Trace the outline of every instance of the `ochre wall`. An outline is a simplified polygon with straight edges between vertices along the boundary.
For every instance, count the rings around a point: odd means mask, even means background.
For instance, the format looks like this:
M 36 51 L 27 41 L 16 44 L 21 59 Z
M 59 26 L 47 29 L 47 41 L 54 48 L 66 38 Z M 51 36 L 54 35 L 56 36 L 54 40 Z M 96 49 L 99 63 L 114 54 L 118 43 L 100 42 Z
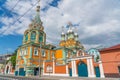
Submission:
M 62 56 L 62 49 L 58 49 L 60 50 L 56 50 L 55 57 L 57 59 L 58 59 L 62 58 L 63 54 Z

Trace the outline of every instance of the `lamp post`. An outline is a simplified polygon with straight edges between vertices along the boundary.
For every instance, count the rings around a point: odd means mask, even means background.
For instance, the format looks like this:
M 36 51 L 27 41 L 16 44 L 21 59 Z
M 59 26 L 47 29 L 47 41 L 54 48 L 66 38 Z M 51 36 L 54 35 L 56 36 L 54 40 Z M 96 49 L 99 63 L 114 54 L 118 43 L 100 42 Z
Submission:
M 41 64 L 40 65 L 41 57 L 41 51 L 42 43 L 40 41 L 40 48 L 39 59 L 39 78 L 41 76 L 41 72 L 40 68 Z

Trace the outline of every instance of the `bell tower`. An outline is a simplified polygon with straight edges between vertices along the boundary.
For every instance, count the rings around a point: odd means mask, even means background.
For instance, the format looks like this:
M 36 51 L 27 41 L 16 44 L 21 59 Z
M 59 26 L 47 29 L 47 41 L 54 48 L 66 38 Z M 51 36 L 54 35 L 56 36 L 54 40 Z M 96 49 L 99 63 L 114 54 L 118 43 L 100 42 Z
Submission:
M 46 43 L 46 33 L 44 32 L 44 28 L 42 24 L 42 22 L 40 18 L 40 6 L 39 4 L 36 8 L 36 14 L 34 18 L 30 24 L 29 25 L 29 29 L 28 29 L 24 32 L 23 43 L 23 44 L 32 43 L 40 44 L 45 45 Z

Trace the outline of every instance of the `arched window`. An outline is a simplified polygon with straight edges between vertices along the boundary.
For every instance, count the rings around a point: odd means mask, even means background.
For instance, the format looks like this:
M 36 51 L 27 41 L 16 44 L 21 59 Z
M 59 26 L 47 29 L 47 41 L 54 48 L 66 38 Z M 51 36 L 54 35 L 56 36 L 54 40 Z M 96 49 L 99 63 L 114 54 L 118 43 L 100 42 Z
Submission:
M 42 56 L 45 57 L 46 55 L 46 53 L 43 49 L 42 51 Z
M 37 56 L 38 56 L 38 48 L 34 48 L 34 55 Z
M 43 42 L 43 35 L 41 33 L 39 37 L 39 42 Z
M 28 33 L 26 33 L 25 36 L 25 42 L 28 41 Z
M 36 38 L 36 32 L 34 30 L 31 34 L 31 39 L 33 42 Z

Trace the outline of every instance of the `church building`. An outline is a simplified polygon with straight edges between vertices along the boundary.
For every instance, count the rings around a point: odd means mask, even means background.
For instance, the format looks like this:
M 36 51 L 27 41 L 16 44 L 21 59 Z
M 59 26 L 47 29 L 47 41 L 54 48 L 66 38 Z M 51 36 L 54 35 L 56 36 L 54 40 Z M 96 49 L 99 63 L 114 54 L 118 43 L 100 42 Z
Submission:
M 46 44 L 46 33 L 45 33 L 43 24 L 40 18 L 40 6 L 37 6 L 36 14 L 34 18 L 30 24 L 28 29 L 24 32 L 23 41 L 22 45 L 18 47 L 17 53 L 16 64 L 15 75 L 24 76 L 38 76 L 36 75 L 42 76 L 46 75 L 51 76 L 62 76 L 81 77 L 104 77 L 104 74 L 102 64 L 100 61 L 96 62 L 94 60 L 94 56 L 86 53 L 85 50 L 84 46 L 80 43 L 79 38 L 79 36 L 77 32 L 73 30 L 72 25 L 71 23 L 67 24 L 69 25 L 69 28 L 65 34 L 64 28 L 61 29 L 63 29 L 61 33 L 61 39 L 59 43 L 59 47 L 57 47 L 54 45 L 50 44 Z

